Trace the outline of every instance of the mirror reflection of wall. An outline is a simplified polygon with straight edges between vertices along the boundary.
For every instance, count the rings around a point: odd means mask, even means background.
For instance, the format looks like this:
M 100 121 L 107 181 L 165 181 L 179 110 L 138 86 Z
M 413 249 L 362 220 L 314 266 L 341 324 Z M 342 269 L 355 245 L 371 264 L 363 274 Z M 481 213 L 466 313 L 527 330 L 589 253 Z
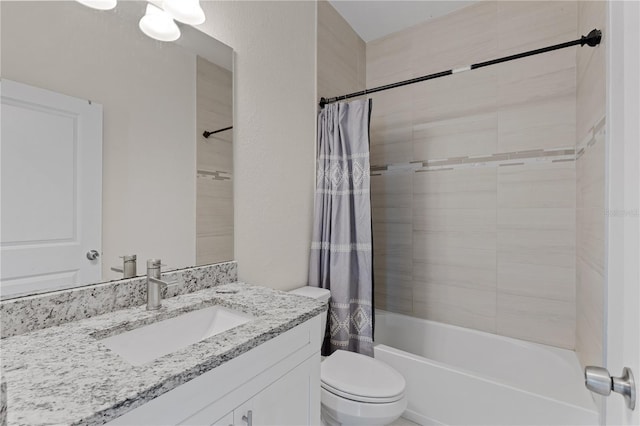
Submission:
M 200 265 L 219 262 L 233 259 L 233 183 L 231 179 L 233 170 L 232 129 L 228 129 L 232 123 L 232 105 L 233 99 L 232 82 L 233 76 L 231 71 L 199 57 L 197 61 L 197 160 L 196 243 L 196 264 Z M 203 132 L 216 132 L 204 139 Z
M 113 11 L 97 11 L 71 1 L 2 1 L 1 6 L 1 54 L 3 83 L 8 80 L 102 106 L 102 185 L 94 189 L 101 194 L 101 247 L 92 247 L 101 255 L 92 261 L 86 258 L 89 247 L 80 247 L 75 256 L 82 255 L 82 261 L 100 265 L 100 281 L 122 278 L 122 273 L 111 270 L 123 266 L 120 256 L 137 254 L 139 275 L 145 274 L 145 259 L 160 257 L 168 269 L 232 260 L 233 249 L 232 130 L 204 138 L 201 133 L 232 125 L 232 49 L 189 26 L 180 25 L 183 36 L 176 42 L 168 43 L 152 40 L 138 29 L 138 20 L 144 13 L 146 1 L 119 2 Z M 47 272 L 36 267 L 27 259 L 24 263 L 39 279 L 39 285 L 25 285 L 24 279 L 2 275 L 2 297 L 52 289 L 88 284 L 76 275 L 47 284 Z M 13 247 L 29 245 L 28 238 L 13 235 L 11 244 L 5 244 L 3 231 L 2 257 Z M 5 180 L 3 175 L 3 194 L 7 183 L 20 190 L 25 179 Z M 57 213 L 54 203 L 38 205 L 52 217 Z M 25 224 L 18 219 L 16 223 L 2 223 L 3 229 L 18 229 Z M 57 164 L 57 160 L 43 158 L 43 152 L 36 160 Z M 81 235 L 73 228 L 68 242 Z M 6 148 L 3 116 L 3 155 Z M 77 141 L 80 153 L 83 142 L 81 135 Z M 3 156 L 3 166 L 12 160 Z M 33 209 L 38 203 L 24 203 Z M 78 212 L 76 199 L 72 210 Z

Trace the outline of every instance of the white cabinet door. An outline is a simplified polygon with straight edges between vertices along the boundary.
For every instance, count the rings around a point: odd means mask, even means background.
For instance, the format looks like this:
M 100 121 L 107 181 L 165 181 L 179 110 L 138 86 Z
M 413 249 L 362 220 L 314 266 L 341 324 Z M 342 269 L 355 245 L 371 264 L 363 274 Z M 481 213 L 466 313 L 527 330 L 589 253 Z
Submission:
M 253 399 L 250 399 L 234 409 L 233 416 L 233 426 L 251 426 L 254 424 L 253 413 Z
M 6 295 L 66 287 L 101 281 L 101 263 L 99 257 L 93 260 L 87 259 L 87 251 L 101 251 L 102 151 L 102 105 L 3 79 L 1 83 L 1 202 L 1 292 Z
M 234 426 L 234 412 L 231 412 L 219 419 L 210 425 L 211 426 Z
M 239 426 L 292 426 L 309 425 L 316 423 L 310 418 L 311 388 L 311 370 L 313 366 L 313 359 L 308 359 L 259 393 L 246 403 L 234 410 L 234 425 Z

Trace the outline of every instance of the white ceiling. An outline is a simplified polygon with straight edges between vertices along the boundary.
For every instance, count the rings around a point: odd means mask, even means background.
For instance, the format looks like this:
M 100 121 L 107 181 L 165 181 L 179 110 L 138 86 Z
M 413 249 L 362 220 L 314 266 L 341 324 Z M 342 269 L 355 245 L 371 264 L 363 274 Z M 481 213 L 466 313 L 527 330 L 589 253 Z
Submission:
M 421 0 L 417 1 L 395 0 L 329 0 L 332 5 L 345 19 L 364 41 L 368 42 L 428 20 L 442 16 L 471 4 L 476 1 L 448 0 Z

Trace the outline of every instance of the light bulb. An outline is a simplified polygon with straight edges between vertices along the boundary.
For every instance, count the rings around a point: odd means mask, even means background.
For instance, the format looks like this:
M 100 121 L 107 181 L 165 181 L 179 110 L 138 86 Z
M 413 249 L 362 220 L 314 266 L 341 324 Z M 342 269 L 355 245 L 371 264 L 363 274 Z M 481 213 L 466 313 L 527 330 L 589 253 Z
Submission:
M 152 38 L 161 41 L 175 41 L 181 36 L 180 29 L 169 14 L 155 5 L 149 3 L 147 4 L 146 13 L 139 21 L 139 27 L 143 33 Z
M 164 9 L 175 19 L 181 22 L 191 25 L 195 25 L 202 24 L 205 20 L 205 15 L 200 5 L 199 0 L 164 0 L 163 5 Z
M 117 4 L 117 0 L 75 0 L 78 2 L 88 7 L 100 10 L 109 10 L 115 8 Z

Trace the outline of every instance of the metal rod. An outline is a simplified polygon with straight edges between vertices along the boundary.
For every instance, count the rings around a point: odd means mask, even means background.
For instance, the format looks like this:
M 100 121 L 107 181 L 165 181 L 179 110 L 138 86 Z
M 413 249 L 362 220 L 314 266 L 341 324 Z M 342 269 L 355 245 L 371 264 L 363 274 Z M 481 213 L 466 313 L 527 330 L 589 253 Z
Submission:
M 476 69 L 500 63 L 518 59 L 543 53 L 578 45 L 582 46 L 587 45 L 591 47 L 595 47 L 601 42 L 602 32 L 597 29 L 593 29 L 587 36 L 583 36 L 579 39 L 525 52 L 508 56 L 471 65 L 427 75 L 365 90 L 331 98 L 321 98 L 319 105 L 322 109 L 327 104 L 390 89 L 404 86 L 420 82 L 450 75 L 460 72 Z
M 229 126 L 229 127 L 224 128 L 213 131 L 204 131 L 203 134 L 204 137 L 207 138 L 212 135 L 218 133 L 232 129 L 233 129 L 233 126 Z

